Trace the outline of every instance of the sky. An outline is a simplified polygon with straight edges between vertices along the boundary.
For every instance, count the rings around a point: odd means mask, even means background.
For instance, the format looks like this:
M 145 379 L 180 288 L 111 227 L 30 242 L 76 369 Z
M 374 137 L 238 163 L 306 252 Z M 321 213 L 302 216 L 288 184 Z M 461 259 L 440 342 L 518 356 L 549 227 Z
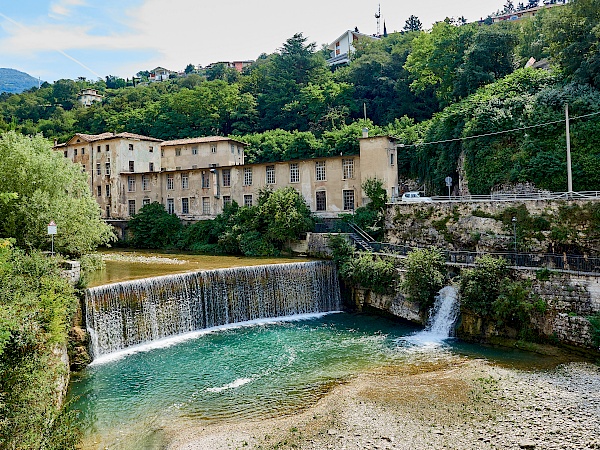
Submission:
M 151 70 L 158 66 L 173 70 L 182 70 L 189 64 L 205 66 L 217 61 L 255 60 L 261 53 L 272 53 L 278 50 L 287 39 L 299 32 L 320 47 L 333 41 L 347 30 L 357 27 L 361 33 L 374 34 L 377 30 L 376 12 L 380 3 L 382 33 L 384 20 L 388 32 L 400 31 L 409 15 L 416 15 L 426 28 L 446 17 L 464 17 L 469 21 L 479 20 L 501 8 L 505 0 L 422 0 L 418 1 L 396 0 L 350 0 L 340 1 L 308 0 L 289 2 L 265 0 L 12 0 L 0 0 L 0 67 L 20 70 L 44 81 L 84 77 L 90 80 L 112 75 L 129 78 L 141 70 Z

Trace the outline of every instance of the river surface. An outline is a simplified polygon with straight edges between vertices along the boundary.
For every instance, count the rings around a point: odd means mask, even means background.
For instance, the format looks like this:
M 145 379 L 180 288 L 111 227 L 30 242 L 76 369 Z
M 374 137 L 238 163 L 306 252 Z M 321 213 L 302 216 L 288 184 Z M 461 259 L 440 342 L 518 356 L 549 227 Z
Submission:
M 72 380 L 71 395 L 79 398 L 73 406 L 82 411 L 86 426 L 85 449 L 146 449 L 161 448 L 164 444 L 161 430 L 174 421 L 185 420 L 208 424 L 279 416 L 293 413 L 314 403 L 331 388 L 358 373 L 386 365 L 432 361 L 444 354 L 456 353 L 526 368 L 543 368 L 559 362 L 543 356 L 525 352 L 500 350 L 462 343 L 454 340 L 429 342 L 421 336 L 416 342 L 411 338 L 420 331 L 416 327 L 375 316 L 338 313 L 306 317 L 302 320 L 277 322 L 270 320 L 232 328 L 215 329 L 194 334 L 187 341 L 164 341 L 162 348 L 141 348 L 139 352 L 119 359 L 91 366 Z
M 88 277 L 88 286 L 90 287 L 130 280 L 192 271 L 271 264 L 277 264 L 281 263 L 309 261 L 310 259 L 298 257 L 290 258 L 282 258 L 202 255 L 183 253 L 173 253 L 127 250 L 118 249 L 100 252 L 106 264 L 106 269 L 91 273 Z

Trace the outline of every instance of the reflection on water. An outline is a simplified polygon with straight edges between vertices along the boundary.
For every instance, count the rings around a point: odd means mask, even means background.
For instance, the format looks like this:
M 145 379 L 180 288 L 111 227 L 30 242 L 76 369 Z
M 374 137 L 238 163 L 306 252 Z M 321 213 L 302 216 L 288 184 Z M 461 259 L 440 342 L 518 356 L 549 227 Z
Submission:
M 251 324 L 235 329 L 217 330 L 171 346 L 133 354 L 122 359 L 90 367 L 72 380 L 71 395 L 81 397 L 74 406 L 82 411 L 87 423 L 85 448 L 133 449 L 138 448 L 161 448 L 161 429 L 175 420 L 190 420 L 207 424 L 233 420 L 254 419 L 288 414 L 311 405 L 332 387 L 358 373 L 386 366 L 404 367 L 411 364 L 432 362 L 445 358 L 456 358 L 460 355 L 531 367 L 548 367 L 549 361 L 562 362 L 549 357 L 518 351 L 508 351 L 474 345 L 466 345 L 452 338 L 438 344 L 433 351 L 423 349 L 413 341 L 402 338 L 419 332 L 416 327 L 374 316 L 339 313 L 293 322 Z
M 113 250 L 101 252 L 106 264 L 105 270 L 93 272 L 88 277 L 88 286 L 91 287 L 123 281 L 185 272 L 214 269 L 294 262 L 311 261 L 306 258 L 268 258 L 232 256 L 197 255 L 193 254 L 177 253 Z

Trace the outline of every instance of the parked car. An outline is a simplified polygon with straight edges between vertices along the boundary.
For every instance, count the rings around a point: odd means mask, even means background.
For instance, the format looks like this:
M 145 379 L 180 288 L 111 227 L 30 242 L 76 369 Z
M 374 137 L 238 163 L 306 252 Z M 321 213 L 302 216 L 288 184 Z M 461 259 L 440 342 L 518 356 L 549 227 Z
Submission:
M 413 192 L 407 192 L 402 195 L 402 201 L 405 202 L 412 202 L 416 203 L 418 202 L 431 203 L 432 201 L 431 197 L 422 196 L 420 192 L 416 191 L 411 191 Z

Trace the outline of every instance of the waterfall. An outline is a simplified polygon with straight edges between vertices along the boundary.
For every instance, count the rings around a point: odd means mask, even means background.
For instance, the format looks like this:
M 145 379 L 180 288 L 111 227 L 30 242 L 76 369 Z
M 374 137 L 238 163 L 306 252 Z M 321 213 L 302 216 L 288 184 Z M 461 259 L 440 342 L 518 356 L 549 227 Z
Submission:
M 86 290 L 85 309 L 86 324 L 91 340 L 91 351 L 94 359 L 117 351 L 169 337 L 218 326 L 260 319 L 314 313 L 336 311 L 340 309 L 341 301 L 336 269 L 332 262 L 316 261 L 312 262 L 266 265 L 213 270 L 163 276 L 106 285 Z
M 436 346 L 453 335 L 455 324 L 459 314 L 458 291 L 452 286 L 446 286 L 439 291 L 432 308 L 430 309 L 428 322 L 424 330 L 413 335 L 401 339 L 404 341 L 421 346 L 425 345 L 426 347 L 432 345 Z
M 430 316 L 426 327 L 424 331 L 434 336 L 438 336 L 441 340 L 452 336 L 454 331 L 454 326 L 458 317 L 459 311 L 458 293 L 453 286 L 446 286 L 440 290 L 435 299 L 434 305 L 430 311 Z

